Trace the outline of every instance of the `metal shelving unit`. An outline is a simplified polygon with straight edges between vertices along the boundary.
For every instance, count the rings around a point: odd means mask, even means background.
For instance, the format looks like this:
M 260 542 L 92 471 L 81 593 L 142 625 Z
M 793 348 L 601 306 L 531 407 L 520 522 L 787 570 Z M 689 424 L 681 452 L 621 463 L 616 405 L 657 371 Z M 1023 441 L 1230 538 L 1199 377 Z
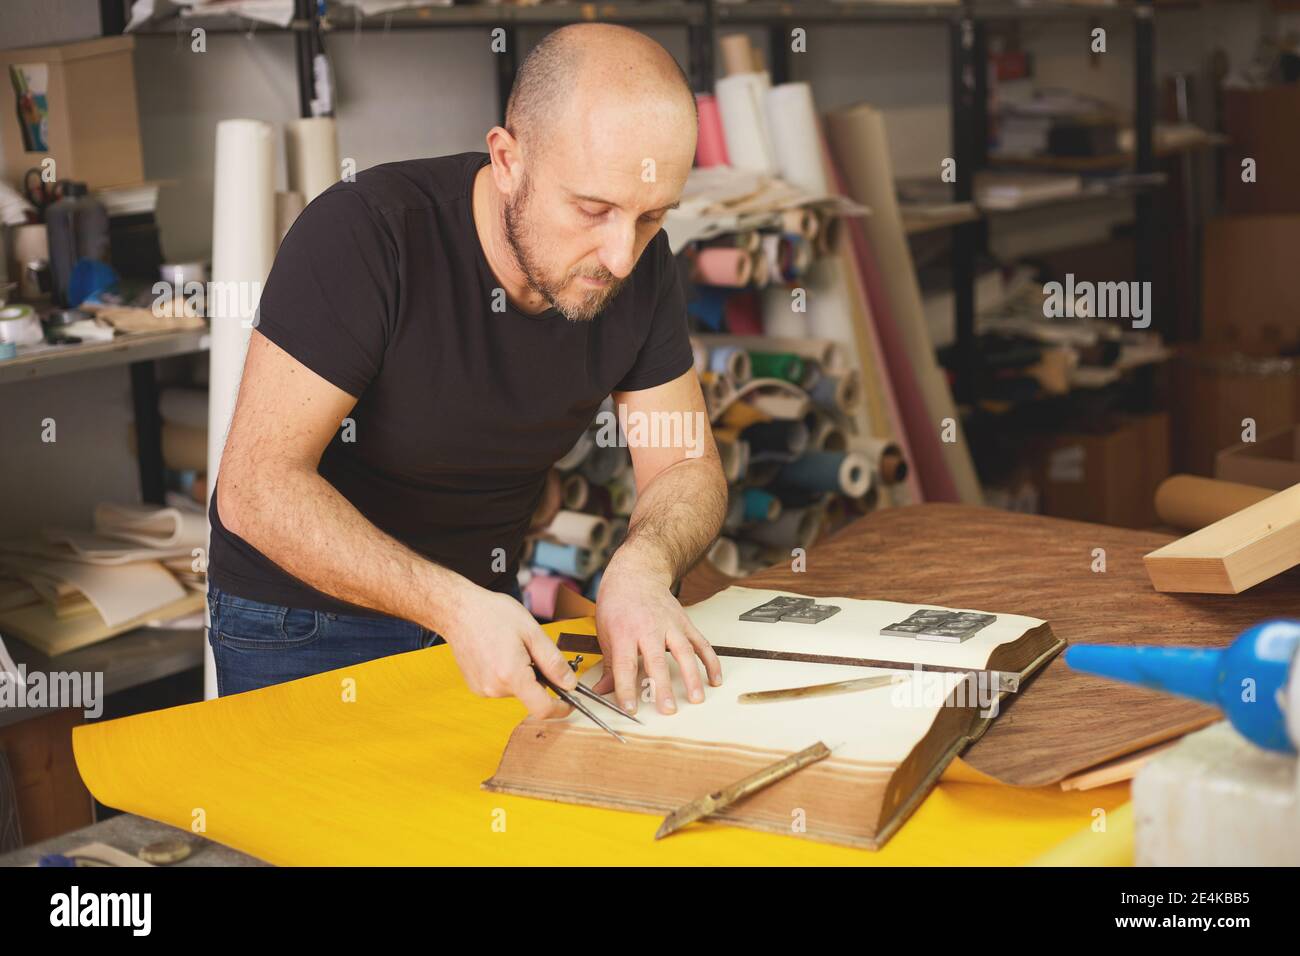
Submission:
M 314 94 L 312 54 L 332 32 L 496 28 L 505 30 L 506 54 L 499 58 L 497 74 L 499 108 L 502 114 L 518 67 L 518 29 L 528 27 L 556 27 L 579 22 L 610 22 L 636 26 L 675 25 L 688 30 L 689 78 L 696 91 L 713 89 L 715 34 L 719 28 L 767 27 L 769 42 L 769 66 L 774 84 L 792 78 L 787 39 L 791 25 L 931 23 L 948 31 L 953 153 L 959 173 L 955 200 L 971 202 L 974 173 L 988 166 L 987 59 L 987 25 L 1012 19 L 1117 19 L 1134 23 L 1134 91 L 1136 146 L 1131 162 L 1134 173 L 1155 171 L 1153 140 L 1155 101 L 1153 0 L 1128 0 L 1122 3 L 1015 3 L 1004 0 L 959 0 L 953 3 L 855 3 L 826 0 L 752 0 L 735 4 L 717 0 L 662 0 L 555 3 L 529 7 L 497 6 L 460 6 L 415 8 L 366 18 L 351 7 L 329 4 L 322 21 L 318 0 L 296 0 L 295 18 L 286 29 L 293 33 L 297 52 L 300 111 L 307 117 Z M 986 226 L 981 216 L 947 223 L 952 232 L 952 270 L 955 290 L 957 343 L 962 366 L 957 372 L 957 400 L 972 401 L 970 369 L 975 358 L 974 298 L 975 260 L 985 246 Z M 1135 191 L 1136 278 L 1147 282 L 1153 273 L 1155 200 L 1150 189 Z M 250 30 L 241 20 L 207 18 L 180 22 L 220 30 Z M 1214 4 L 1209 0 L 1186 0 L 1161 5 L 1160 10 L 1197 9 Z M 147 32 L 165 33 L 182 27 L 162 23 Z M 258 24 L 251 31 L 277 29 Z M 1215 0 L 1245 4 L 1254 0 Z

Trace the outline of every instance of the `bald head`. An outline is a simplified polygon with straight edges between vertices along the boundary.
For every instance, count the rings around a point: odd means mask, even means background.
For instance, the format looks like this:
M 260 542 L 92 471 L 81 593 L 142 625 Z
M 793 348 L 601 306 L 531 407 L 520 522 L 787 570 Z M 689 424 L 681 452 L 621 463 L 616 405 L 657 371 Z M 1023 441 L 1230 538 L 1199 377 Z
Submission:
M 505 126 L 525 151 L 537 156 L 547 152 L 553 140 L 582 134 L 595 115 L 617 111 L 630 121 L 628 125 L 645 129 L 645 123 L 674 127 L 676 135 L 690 135 L 692 148 L 697 121 L 695 100 L 688 81 L 677 62 L 661 45 L 638 31 L 612 24 L 575 24 L 550 32 L 530 53 L 518 73 L 508 101 Z

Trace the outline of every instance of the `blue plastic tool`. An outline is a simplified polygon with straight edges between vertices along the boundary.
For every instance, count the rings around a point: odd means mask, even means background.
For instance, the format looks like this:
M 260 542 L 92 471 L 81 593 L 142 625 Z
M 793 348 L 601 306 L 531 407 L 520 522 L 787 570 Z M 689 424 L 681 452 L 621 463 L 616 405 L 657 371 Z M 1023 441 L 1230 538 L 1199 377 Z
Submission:
M 1065 653 L 1065 662 L 1073 669 L 1188 697 L 1218 706 L 1240 734 L 1264 749 L 1293 754 L 1297 752 L 1296 742 L 1287 733 L 1287 715 L 1282 706 L 1291 680 L 1300 680 L 1300 664 L 1296 664 L 1300 647 L 1300 621 L 1274 620 L 1255 625 L 1243 632 L 1228 648 L 1217 650 L 1139 646 L 1073 645 Z

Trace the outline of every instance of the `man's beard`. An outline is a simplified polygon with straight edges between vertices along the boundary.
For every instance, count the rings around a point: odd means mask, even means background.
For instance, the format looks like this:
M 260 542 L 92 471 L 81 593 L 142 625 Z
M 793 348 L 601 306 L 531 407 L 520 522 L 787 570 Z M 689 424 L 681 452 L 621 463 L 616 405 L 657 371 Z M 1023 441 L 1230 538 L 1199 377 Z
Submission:
M 626 279 L 618 279 L 603 267 L 587 272 L 575 271 L 558 283 L 548 281 L 530 250 L 536 235 L 527 216 L 528 201 L 531 193 L 531 177 L 526 175 L 516 195 L 506 201 L 504 212 L 504 228 L 506 239 L 516 263 L 530 288 L 544 298 L 549 305 L 562 313 L 571 321 L 588 321 L 596 317 L 620 290 Z M 585 290 L 576 306 L 563 303 L 558 298 L 570 279 L 582 275 L 608 283 L 604 287 Z

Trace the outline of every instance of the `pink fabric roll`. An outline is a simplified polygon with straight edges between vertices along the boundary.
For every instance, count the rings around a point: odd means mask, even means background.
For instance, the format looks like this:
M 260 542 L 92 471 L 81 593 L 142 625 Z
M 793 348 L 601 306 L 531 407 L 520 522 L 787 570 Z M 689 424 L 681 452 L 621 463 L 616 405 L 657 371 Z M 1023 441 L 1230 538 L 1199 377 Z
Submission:
M 694 281 L 701 284 L 737 288 L 748 285 L 752 276 L 752 260 L 749 253 L 742 249 L 717 246 L 700 248 L 696 256 L 693 277 Z
M 729 164 L 721 117 L 716 98 L 713 94 L 696 94 L 699 124 L 695 165 L 699 167 L 711 167 Z
M 581 593 L 580 587 L 573 581 L 565 576 L 535 573 L 523 591 L 523 602 L 526 608 L 537 617 L 549 620 L 555 617 L 558 590 L 563 586 L 576 593 Z
M 762 335 L 761 305 L 757 295 L 752 292 L 743 292 L 730 295 L 724 307 L 724 320 L 727 331 L 732 334 L 741 335 Z

